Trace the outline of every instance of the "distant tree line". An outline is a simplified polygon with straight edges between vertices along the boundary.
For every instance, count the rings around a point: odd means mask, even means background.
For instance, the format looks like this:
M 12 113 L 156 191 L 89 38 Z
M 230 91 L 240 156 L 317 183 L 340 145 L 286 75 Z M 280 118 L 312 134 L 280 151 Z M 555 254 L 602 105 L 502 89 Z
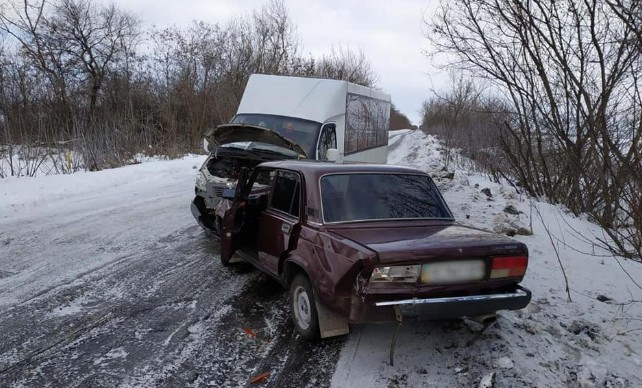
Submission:
M 262 8 L 223 24 L 196 22 L 187 27 L 145 28 L 133 15 L 118 7 L 89 0 L 12 0 L 0 4 L 0 155 L 12 163 L 11 156 L 19 150 L 24 157 L 36 160 L 57 149 L 79 155 L 85 167 L 95 169 L 119 165 L 140 151 L 155 154 L 172 155 L 200 148 L 202 133 L 209 128 L 228 121 L 235 112 L 250 74 L 257 73 L 313 76 L 340 79 L 368 86 L 373 86 L 377 79 L 364 53 L 339 48 L 317 58 L 303 55 L 296 28 L 281 1 L 272 1 Z M 77 165 L 59 160 L 55 171 L 64 172 Z M 0 175 L 20 175 L 13 165 Z
M 389 128 L 390 130 L 405 129 L 410 129 L 414 127 L 407 116 L 398 110 L 394 104 L 392 103 L 390 113 L 390 121 Z
M 459 80 L 443 97 L 435 97 L 424 103 L 422 128 L 447 138 L 467 154 L 482 157 L 487 168 L 497 177 L 504 176 L 514 180 L 530 194 L 564 205 L 575 214 L 587 213 L 603 227 L 607 235 L 587 237 L 619 254 L 642 261 L 642 2 L 635 0 L 532 0 L 527 2 L 503 0 L 443 0 L 434 18 L 427 22 L 427 35 L 432 44 L 431 55 L 446 54 L 451 67 L 476 81 Z M 474 82 L 486 84 L 485 93 Z

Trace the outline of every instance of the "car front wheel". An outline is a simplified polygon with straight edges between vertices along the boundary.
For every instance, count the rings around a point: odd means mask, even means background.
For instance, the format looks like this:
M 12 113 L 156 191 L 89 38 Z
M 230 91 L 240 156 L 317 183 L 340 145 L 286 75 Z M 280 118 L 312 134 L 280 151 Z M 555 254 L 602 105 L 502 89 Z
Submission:
M 302 274 L 297 274 L 293 280 L 290 287 L 290 295 L 294 325 L 301 336 L 308 341 L 316 341 L 319 337 L 319 327 L 318 318 L 315 300 L 311 285 L 307 277 Z

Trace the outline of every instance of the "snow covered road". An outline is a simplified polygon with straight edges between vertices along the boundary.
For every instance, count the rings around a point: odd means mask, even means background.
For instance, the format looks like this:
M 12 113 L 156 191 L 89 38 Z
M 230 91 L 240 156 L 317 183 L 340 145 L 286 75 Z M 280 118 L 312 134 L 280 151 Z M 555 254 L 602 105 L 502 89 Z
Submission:
M 155 161 L 102 172 L 1 181 L 0 218 L 0 386 L 202 386 L 245 386 L 256 373 L 271 372 L 270 382 L 282 386 L 300 386 L 300 381 L 328 385 L 343 339 L 328 341 L 315 347 L 294 338 L 285 295 L 278 284 L 244 263 L 223 269 L 218 258 L 218 244 L 195 224 L 188 207 L 193 193 L 194 165 L 200 166 L 204 157 L 198 156 L 176 161 Z M 255 337 L 248 335 L 243 328 L 249 328 Z

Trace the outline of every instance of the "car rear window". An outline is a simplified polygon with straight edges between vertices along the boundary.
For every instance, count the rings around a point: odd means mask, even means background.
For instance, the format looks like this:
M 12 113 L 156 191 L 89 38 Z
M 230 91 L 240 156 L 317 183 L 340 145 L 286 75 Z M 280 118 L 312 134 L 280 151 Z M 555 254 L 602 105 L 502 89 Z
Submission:
M 321 193 L 324 222 L 338 222 L 372 220 L 399 219 L 451 219 L 452 216 L 432 180 L 427 175 L 399 174 L 368 174 L 340 174 L 328 175 L 321 178 Z

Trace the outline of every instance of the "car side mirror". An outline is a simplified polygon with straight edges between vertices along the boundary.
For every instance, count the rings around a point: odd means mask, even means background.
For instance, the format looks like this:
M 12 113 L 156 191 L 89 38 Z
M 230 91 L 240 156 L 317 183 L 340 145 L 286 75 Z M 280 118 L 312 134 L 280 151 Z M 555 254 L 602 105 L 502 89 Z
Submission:
M 326 157 L 327 161 L 332 162 L 337 162 L 339 159 L 339 153 L 338 149 L 334 148 L 331 148 L 326 151 Z
M 225 199 L 230 200 L 234 200 L 236 192 L 236 189 L 234 188 L 225 188 L 222 193 L 222 198 Z

